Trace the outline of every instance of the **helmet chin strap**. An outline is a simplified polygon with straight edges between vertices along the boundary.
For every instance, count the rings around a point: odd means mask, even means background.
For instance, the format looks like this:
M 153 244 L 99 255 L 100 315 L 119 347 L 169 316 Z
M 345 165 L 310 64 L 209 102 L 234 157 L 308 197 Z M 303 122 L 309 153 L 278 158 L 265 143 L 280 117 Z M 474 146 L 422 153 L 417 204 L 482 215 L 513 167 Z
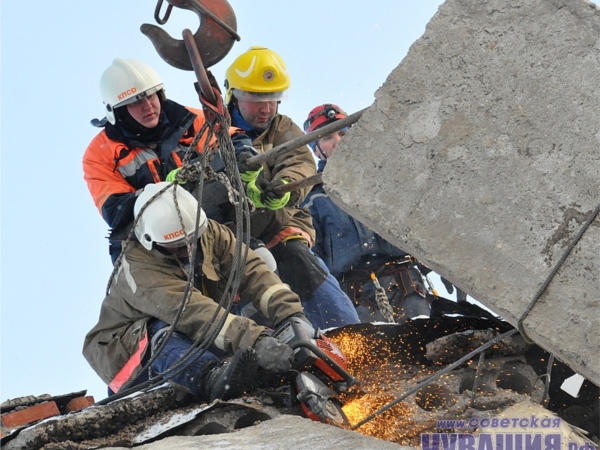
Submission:
M 327 157 L 320 147 L 319 143 L 318 142 L 315 144 L 315 148 L 318 149 L 318 154 L 317 156 L 323 161 L 327 162 L 328 158 Z

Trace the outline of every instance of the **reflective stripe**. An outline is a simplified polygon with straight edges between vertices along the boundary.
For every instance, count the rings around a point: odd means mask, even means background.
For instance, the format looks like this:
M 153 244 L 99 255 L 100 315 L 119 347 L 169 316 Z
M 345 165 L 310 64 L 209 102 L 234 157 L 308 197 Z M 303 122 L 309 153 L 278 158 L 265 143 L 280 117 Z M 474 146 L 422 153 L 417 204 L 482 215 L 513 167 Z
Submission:
M 270 242 L 265 245 L 269 249 L 275 246 L 281 242 L 285 242 L 292 239 L 303 239 L 307 241 L 309 248 L 313 246 L 313 243 L 309 234 L 305 231 L 299 228 L 295 227 L 287 227 L 275 236 Z
M 277 291 L 284 290 L 291 291 L 289 285 L 283 283 L 279 283 L 273 285 L 264 292 L 260 299 L 259 306 L 260 311 L 265 317 L 269 317 L 268 310 L 269 305 L 270 301 L 273 296 Z
M 137 293 L 137 284 L 130 271 L 130 266 L 125 256 L 123 256 L 119 270 L 115 279 L 115 285 L 118 280 L 118 278 L 123 271 L 125 279 L 133 294 Z
M 318 193 L 310 196 L 310 200 L 306 203 L 302 205 L 305 208 L 310 208 L 312 205 L 313 207 L 314 200 L 318 198 L 328 198 L 328 195 L 323 193 Z
M 177 152 L 176 153 L 175 151 L 171 153 L 171 156 L 178 167 L 182 167 L 183 163 Z
M 226 350 L 225 345 L 225 336 L 228 329 L 231 324 L 231 323 L 236 317 L 236 316 L 232 314 L 228 314 L 228 315 L 219 333 L 214 342 L 214 345 L 218 348 L 222 350 Z
M 155 183 L 157 183 L 161 182 L 161 179 L 159 174 L 157 170 L 157 166 L 154 162 L 154 161 L 158 162 L 158 158 L 154 159 L 156 160 L 152 160 L 148 161 L 147 165 L 150 172 L 152 176 L 154 184 Z
M 138 170 L 146 164 L 153 166 L 149 162 L 154 160 L 158 160 L 156 153 L 147 149 L 135 149 L 125 158 L 119 161 L 118 170 L 124 178 L 132 177 L 136 174 Z
M 146 330 L 146 332 L 143 339 L 138 342 L 138 349 L 130 358 L 113 379 L 109 385 L 110 389 L 116 394 L 121 388 L 131 377 L 137 367 L 141 366 L 141 360 L 148 343 L 148 335 Z

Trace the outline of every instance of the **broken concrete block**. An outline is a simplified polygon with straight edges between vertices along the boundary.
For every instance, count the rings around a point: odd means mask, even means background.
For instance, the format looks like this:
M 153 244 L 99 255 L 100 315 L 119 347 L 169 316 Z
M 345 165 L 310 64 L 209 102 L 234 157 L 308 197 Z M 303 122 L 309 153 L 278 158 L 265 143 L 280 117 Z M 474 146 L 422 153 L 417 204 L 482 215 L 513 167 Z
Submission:
M 325 187 L 337 204 L 516 326 L 539 290 L 600 203 L 600 9 L 584 0 L 448 0 L 440 7 L 423 34 L 376 94 L 376 101 L 349 132 L 331 158 L 323 175 Z M 600 218 L 595 217 L 522 323 L 527 336 L 584 376 L 600 386 Z
M 593 450 L 597 447 L 591 439 L 585 436 L 577 429 L 563 419 L 559 418 L 543 407 L 529 400 L 525 400 L 506 409 L 497 416 L 499 422 L 509 423 L 507 427 L 498 427 L 486 426 L 484 421 L 479 421 L 479 426 L 473 434 L 477 438 L 481 439 L 484 434 L 487 442 L 499 444 L 503 442 L 505 448 L 512 448 L 511 441 L 516 442 L 520 438 L 525 440 L 544 442 L 546 448 L 553 441 L 558 443 L 557 447 L 564 448 Z M 532 449 L 536 445 L 529 445 Z

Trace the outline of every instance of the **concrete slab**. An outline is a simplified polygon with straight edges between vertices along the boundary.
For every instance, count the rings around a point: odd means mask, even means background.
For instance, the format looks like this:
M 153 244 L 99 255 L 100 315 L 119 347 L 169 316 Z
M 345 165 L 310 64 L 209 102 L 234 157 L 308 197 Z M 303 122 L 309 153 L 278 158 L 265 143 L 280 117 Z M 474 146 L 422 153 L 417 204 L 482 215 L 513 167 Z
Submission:
M 139 450 L 213 449 L 232 450 L 252 449 L 271 450 L 288 449 L 301 450 L 310 450 L 324 448 L 335 450 L 359 449 L 369 450 L 373 449 L 390 450 L 411 450 L 412 448 L 362 435 L 358 433 L 319 423 L 301 417 L 283 415 L 274 419 L 232 433 L 224 434 L 206 435 L 195 437 L 176 436 L 163 439 L 154 443 L 138 446 Z M 106 450 L 126 450 L 122 447 L 107 447 Z
M 515 325 L 600 200 L 600 9 L 586 0 L 448 0 L 441 6 L 418 41 L 377 92 L 375 102 L 350 131 L 330 160 L 324 174 L 325 187 L 339 205 Z M 600 220 L 597 216 L 524 321 L 526 335 L 584 376 L 600 386 Z

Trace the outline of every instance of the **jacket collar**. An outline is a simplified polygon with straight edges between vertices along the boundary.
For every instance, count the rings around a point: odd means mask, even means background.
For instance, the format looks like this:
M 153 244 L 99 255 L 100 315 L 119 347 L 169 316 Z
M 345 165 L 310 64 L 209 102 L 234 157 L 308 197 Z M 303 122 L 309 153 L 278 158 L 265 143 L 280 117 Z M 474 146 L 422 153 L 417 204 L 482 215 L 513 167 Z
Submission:
M 327 163 L 327 161 L 321 160 L 319 158 L 318 165 L 318 171 L 319 173 L 323 172 L 324 169 Z
M 196 115 L 183 106 L 170 100 L 166 100 L 162 104 L 161 118 L 156 128 L 152 130 L 151 135 L 145 136 L 139 134 L 135 134 L 124 126 L 120 121 L 113 125 L 107 122 L 105 129 L 107 137 L 112 140 L 122 142 L 129 148 L 142 147 L 147 147 L 154 143 L 163 141 L 168 137 L 177 132 L 181 134 L 177 140 L 189 130 L 192 125 Z

